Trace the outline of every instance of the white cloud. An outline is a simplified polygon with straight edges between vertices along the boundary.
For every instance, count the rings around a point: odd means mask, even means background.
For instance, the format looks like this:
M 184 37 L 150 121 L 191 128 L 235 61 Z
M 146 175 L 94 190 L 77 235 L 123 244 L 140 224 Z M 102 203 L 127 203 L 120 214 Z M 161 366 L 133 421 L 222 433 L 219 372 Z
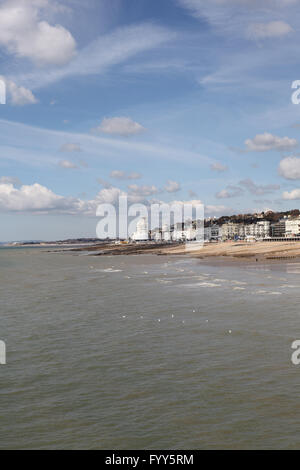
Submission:
M 122 180 L 134 180 L 139 179 L 143 176 L 142 175 L 136 172 L 134 172 L 127 174 L 126 172 L 119 170 L 115 170 L 110 173 L 110 177 L 115 179 Z
M 280 161 L 279 168 L 278 170 L 280 175 L 289 180 L 296 180 L 300 179 L 300 158 L 298 158 L 294 156 L 290 157 L 287 157 Z
M 76 215 L 80 214 L 90 216 L 95 216 L 98 204 L 107 203 L 114 204 L 118 202 L 118 197 L 127 194 L 117 188 L 105 188 L 100 191 L 94 199 L 85 201 L 81 199 L 72 197 L 66 197 L 56 194 L 45 186 L 36 183 L 31 185 L 24 185 L 17 189 L 13 184 L 0 184 L 0 211 L 11 212 L 51 213 Z
M 114 187 L 109 187 L 103 188 L 92 200 L 83 200 L 79 198 L 61 196 L 44 186 L 37 183 L 30 185 L 24 185 L 17 189 L 13 184 L 7 183 L 0 183 L 0 212 L 27 212 L 39 214 L 67 214 L 72 215 L 95 216 L 97 208 L 100 204 L 110 204 L 117 205 L 120 196 L 126 196 L 126 192 Z M 132 188 L 136 191 L 127 194 L 129 203 L 142 202 L 149 205 L 149 201 L 145 200 L 145 195 L 153 194 L 159 190 L 153 186 L 147 187 Z M 221 214 L 228 211 L 227 206 L 221 206 L 207 205 L 205 208 L 206 213 L 215 214 Z M 174 201 L 170 204 L 182 204 L 187 203 L 195 205 L 202 204 L 201 200 L 192 200 L 188 201 Z M 162 201 L 155 201 L 161 204 Z
M 167 191 L 169 193 L 174 193 L 180 191 L 181 187 L 179 183 L 175 181 L 169 180 L 168 180 L 166 185 L 164 187 L 165 191 Z
M 295 139 L 287 137 L 279 137 L 266 132 L 267 133 L 257 135 L 252 139 L 247 139 L 245 142 L 248 151 L 260 152 L 264 152 L 272 150 L 283 151 L 287 151 L 293 149 L 298 146 L 298 141 Z
M 18 86 L 14 81 L 10 80 L 3 76 L 0 76 L 0 80 L 3 80 L 6 86 L 6 91 L 9 96 L 11 104 L 18 106 L 21 106 L 29 104 L 36 104 L 38 101 L 32 92 L 32 91 L 22 86 Z
M 51 211 L 55 210 L 57 211 L 74 210 L 74 199 L 70 198 L 68 199 L 57 195 L 47 188 L 37 183 L 30 186 L 29 185 L 25 185 L 18 189 L 13 186 L 13 184 L 0 184 L 0 210 L 9 211 Z
M 224 165 L 218 162 L 214 163 L 210 167 L 212 171 L 219 172 L 224 172 L 228 170 L 228 166 L 226 165 Z
M 63 145 L 62 145 L 60 149 L 60 151 L 65 152 L 71 153 L 74 152 L 81 152 L 82 150 L 80 144 L 74 143 L 67 143 Z
M 116 117 L 112 118 L 104 118 L 99 126 L 92 131 L 94 131 L 112 135 L 117 135 L 125 137 L 133 135 L 139 134 L 145 131 L 144 127 L 138 123 L 127 117 Z
M 78 168 L 77 165 L 72 162 L 68 160 L 63 160 L 59 162 L 59 166 L 65 169 L 76 169 Z
M 126 193 L 118 188 L 114 187 L 106 187 L 101 190 L 96 197 L 95 202 L 95 206 L 102 203 L 112 204 L 116 204 L 118 201 L 120 196 L 124 196 L 127 194 Z
M 300 198 L 300 189 L 295 189 L 289 192 L 287 191 L 283 192 L 282 198 L 285 200 L 299 200 Z
M 41 88 L 53 83 L 71 76 L 99 75 L 104 73 L 111 67 L 125 62 L 140 53 L 144 53 L 149 50 L 153 49 L 175 38 L 176 34 L 166 28 L 149 23 L 142 23 L 140 24 L 121 27 L 108 34 L 99 37 L 84 48 L 79 51 L 71 62 L 65 66 L 61 67 L 55 67 L 48 71 L 38 70 L 17 76 L 15 79 L 26 86 L 30 86 L 31 89 Z
M 23 0 L 9 0 L 2 3 L 0 9 L 0 45 L 4 46 L 7 51 L 19 57 L 30 59 L 38 65 L 64 65 L 72 59 L 75 53 L 76 43 L 71 33 L 62 26 L 58 24 L 53 26 L 41 18 L 44 9 L 50 7 L 50 3 L 46 0 L 25 1 Z
M 255 40 L 260 39 L 273 38 L 286 36 L 294 31 L 292 27 L 287 23 L 283 21 L 274 21 L 266 23 L 256 23 L 249 25 L 247 32 L 247 36 L 251 39 Z

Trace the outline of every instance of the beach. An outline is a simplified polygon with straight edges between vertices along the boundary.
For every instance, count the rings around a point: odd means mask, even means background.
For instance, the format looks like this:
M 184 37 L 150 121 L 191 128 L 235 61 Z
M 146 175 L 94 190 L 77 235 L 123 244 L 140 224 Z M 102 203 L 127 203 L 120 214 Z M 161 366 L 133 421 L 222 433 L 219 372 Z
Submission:
M 96 256 L 131 255 L 153 254 L 156 255 L 167 255 L 188 256 L 206 260 L 218 258 L 228 261 L 239 262 L 267 262 L 287 260 L 296 260 L 300 258 L 300 242 L 261 242 L 249 243 L 241 241 L 236 242 L 232 241 L 221 243 L 206 243 L 202 246 L 181 243 L 173 244 L 158 244 L 154 243 L 134 244 L 128 244 L 120 245 L 109 243 L 104 245 L 75 248 L 71 250 L 74 252 L 80 252 L 84 251 Z

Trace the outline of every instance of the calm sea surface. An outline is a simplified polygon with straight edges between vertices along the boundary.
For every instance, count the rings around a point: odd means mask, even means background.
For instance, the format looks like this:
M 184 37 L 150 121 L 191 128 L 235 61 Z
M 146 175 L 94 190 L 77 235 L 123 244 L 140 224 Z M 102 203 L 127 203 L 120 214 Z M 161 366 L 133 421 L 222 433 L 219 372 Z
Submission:
M 7 365 L 0 367 L 0 449 L 175 449 L 300 448 L 300 367 L 291 364 L 291 343 L 300 337 L 300 263 L 271 266 L 255 265 L 240 267 L 208 266 L 187 258 L 144 256 L 94 257 L 69 253 L 48 253 L 40 249 L 0 249 L 0 338 L 7 344 Z

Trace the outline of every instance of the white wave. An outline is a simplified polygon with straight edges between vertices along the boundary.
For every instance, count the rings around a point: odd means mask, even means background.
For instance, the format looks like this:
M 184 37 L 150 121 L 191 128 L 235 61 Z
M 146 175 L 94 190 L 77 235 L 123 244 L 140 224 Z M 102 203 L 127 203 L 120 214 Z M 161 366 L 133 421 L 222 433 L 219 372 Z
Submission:
M 210 288 L 217 287 L 221 287 L 221 284 L 211 283 L 207 282 L 204 282 L 196 284 L 201 287 L 206 287 Z
M 118 272 L 122 272 L 124 270 L 109 268 L 104 269 L 96 270 L 99 272 L 114 273 Z

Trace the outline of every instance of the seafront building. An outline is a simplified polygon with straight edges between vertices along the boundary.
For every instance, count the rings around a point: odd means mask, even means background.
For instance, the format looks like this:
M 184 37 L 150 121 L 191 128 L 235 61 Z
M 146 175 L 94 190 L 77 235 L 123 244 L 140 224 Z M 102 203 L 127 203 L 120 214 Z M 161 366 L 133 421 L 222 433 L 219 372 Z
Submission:
M 226 240 L 235 239 L 239 238 L 239 236 L 243 237 L 244 232 L 241 232 L 243 225 L 241 224 L 231 223 L 227 223 L 222 225 L 222 240 Z
M 235 240 L 240 239 L 244 240 L 257 239 L 262 239 L 270 236 L 270 225 L 271 225 L 269 221 L 262 220 L 254 224 L 231 223 L 223 224 L 222 227 L 222 240 Z
M 241 240 L 252 241 L 281 239 L 283 240 L 289 238 L 300 238 L 300 217 L 285 217 L 273 223 L 266 220 L 260 220 L 256 223 L 249 224 L 237 223 L 227 223 L 222 225 L 222 241 L 231 240 Z
M 204 241 L 220 241 L 222 238 L 222 227 L 216 224 L 214 224 L 210 226 L 204 228 Z
M 185 223 L 180 223 L 176 224 L 172 233 L 171 234 L 171 239 L 175 241 L 191 241 L 196 239 L 196 230 L 193 223 L 192 222 L 189 222 Z
M 133 233 L 131 237 L 133 241 L 138 241 L 140 242 L 149 240 L 148 221 L 145 217 L 142 217 L 137 223 L 137 225 L 136 232 Z
M 285 222 L 285 236 L 288 237 L 296 237 L 300 235 L 300 217 L 293 219 L 287 219 Z
M 219 225 L 212 219 L 207 219 L 203 234 L 205 242 L 217 242 L 231 240 L 242 240 L 250 242 L 259 241 L 295 239 L 300 241 L 300 217 L 293 217 L 287 216 L 273 223 L 260 217 L 257 217 L 258 221 L 255 223 L 237 223 L 229 222 Z M 198 239 L 198 233 L 194 222 L 179 223 L 174 226 L 163 225 L 161 229 L 148 230 L 148 222 L 145 217 L 138 221 L 136 232 L 131 237 L 133 241 L 140 242 L 150 240 L 161 243 L 192 241 Z

